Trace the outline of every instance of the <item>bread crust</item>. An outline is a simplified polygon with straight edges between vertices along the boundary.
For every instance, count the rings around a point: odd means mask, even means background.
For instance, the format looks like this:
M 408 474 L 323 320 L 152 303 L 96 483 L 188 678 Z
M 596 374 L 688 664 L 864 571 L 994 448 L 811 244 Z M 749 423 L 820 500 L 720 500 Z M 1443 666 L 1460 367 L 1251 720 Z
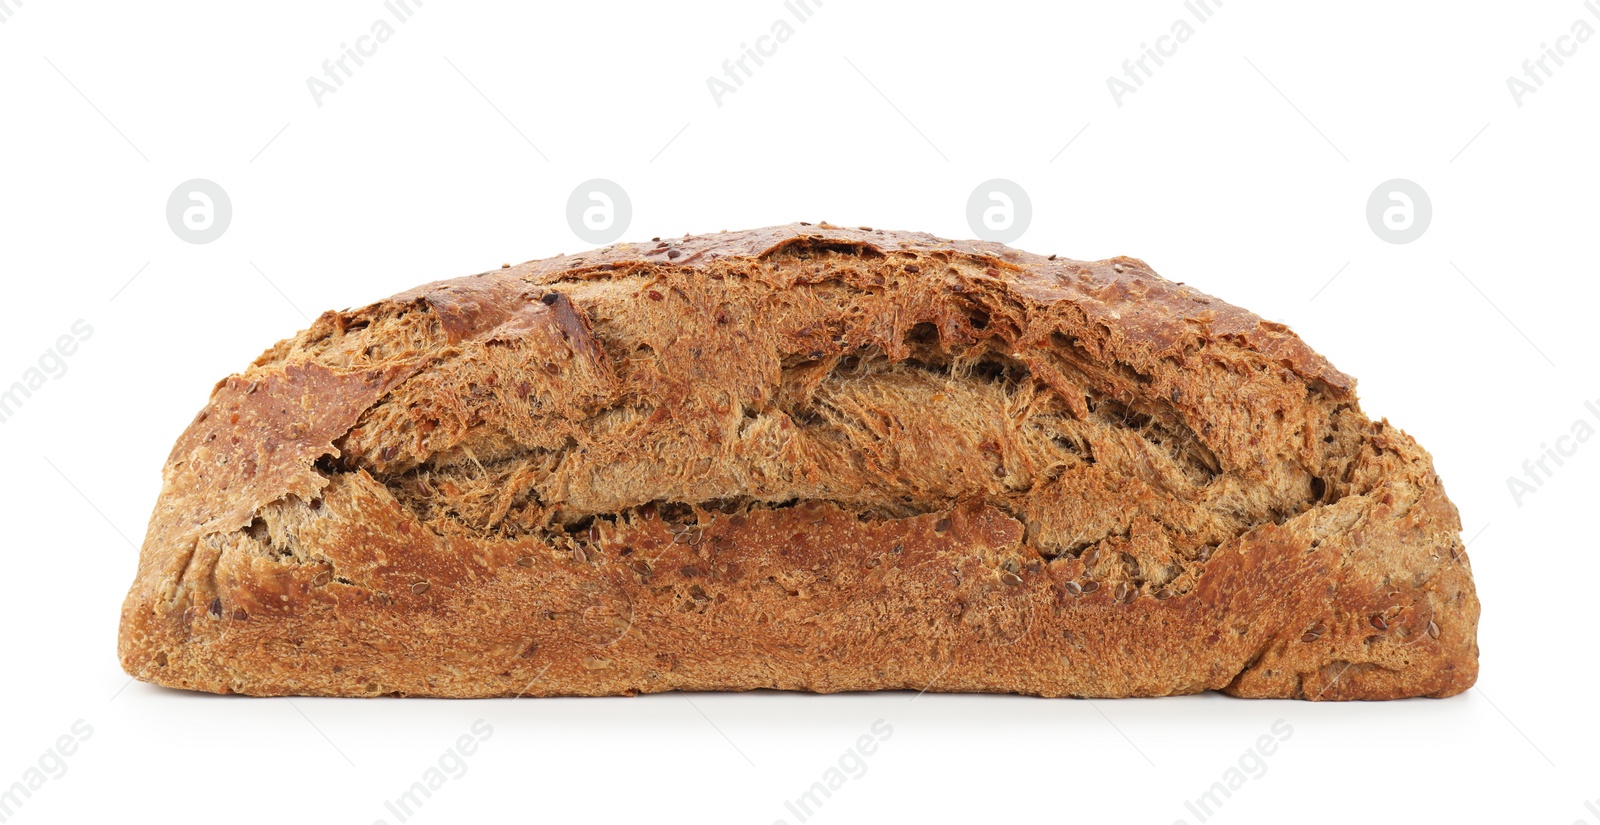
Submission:
M 331 312 L 220 384 L 174 447 L 122 615 L 118 653 L 129 674 L 168 687 L 250 695 L 429 696 L 606 695 L 675 690 L 939 690 L 1098 697 L 1153 696 L 1220 690 L 1237 696 L 1340 700 L 1456 695 L 1476 680 L 1478 606 L 1458 519 L 1425 451 L 1403 432 L 1361 414 L 1352 381 L 1284 327 L 1157 275 L 1135 258 L 1083 262 L 923 234 L 802 224 L 603 248 L 425 285 L 360 309 Z

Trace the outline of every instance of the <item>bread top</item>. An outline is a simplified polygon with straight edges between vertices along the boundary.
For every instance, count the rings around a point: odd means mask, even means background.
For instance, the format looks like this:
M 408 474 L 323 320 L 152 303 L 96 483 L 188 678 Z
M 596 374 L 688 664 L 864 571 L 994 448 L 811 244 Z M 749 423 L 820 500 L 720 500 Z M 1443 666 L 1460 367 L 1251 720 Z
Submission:
M 1152 592 L 1191 589 L 1212 550 L 1247 531 L 1368 490 L 1382 479 L 1432 477 L 1428 455 L 1392 429 L 1383 449 L 1384 427 L 1362 417 L 1349 379 L 1283 326 L 1157 275 L 1133 257 L 1084 262 L 918 233 L 800 224 L 613 246 L 424 285 L 359 309 L 332 311 L 222 383 L 171 452 L 139 576 L 151 588 L 174 588 L 197 540 L 244 532 L 275 557 L 318 553 L 298 545 L 286 524 L 311 515 L 344 484 L 381 490 L 429 532 L 488 541 L 562 540 L 591 519 L 646 507 L 779 507 L 798 501 L 827 501 L 871 520 L 942 511 L 966 502 L 992 505 L 1018 520 L 1023 541 L 1045 558 L 1079 555 Z
M 465 277 L 429 283 L 393 296 L 388 302 L 408 302 L 421 299 L 446 307 L 459 302 L 452 293 L 472 302 L 495 297 L 463 313 L 484 318 L 463 324 L 461 332 L 485 327 L 496 312 L 507 312 L 519 299 L 525 285 L 537 286 L 608 277 L 607 273 L 634 272 L 641 268 L 704 269 L 719 262 L 772 259 L 785 253 L 819 250 L 868 258 L 902 258 L 916 266 L 923 258 L 934 261 L 923 274 L 930 289 L 962 290 L 959 278 L 951 281 L 937 270 L 937 261 L 963 260 L 984 267 L 984 274 L 1038 305 L 1069 301 L 1094 321 L 1116 328 L 1128 344 L 1159 358 L 1200 342 L 1228 342 L 1278 359 L 1308 381 L 1341 395 L 1353 394 L 1356 380 L 1336 369 L 1284 325 L 1270 321 L 1186 285 L 1161 279 L 1143 260 L 1124 256 L 1091 262 L 1025 252 L 993 241 L 944 239 L 927 233 L 797 222 L 786 225 L 636 243 L 621 243 L 573 256 L 560 255 Z M 804 271 L 772 278 L 774 287 L 806 282 Z

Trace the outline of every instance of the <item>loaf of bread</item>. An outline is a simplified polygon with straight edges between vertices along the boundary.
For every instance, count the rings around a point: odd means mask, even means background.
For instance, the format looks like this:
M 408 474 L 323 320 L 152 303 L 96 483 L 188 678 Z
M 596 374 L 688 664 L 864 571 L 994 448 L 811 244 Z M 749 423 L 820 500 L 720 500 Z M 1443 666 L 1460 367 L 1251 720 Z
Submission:
M 1337 700 L 1456 695 L 1476 680 L 1478 606 L 1457 515 L 1425 451 L 1403 432 L 1360 412 L 1353 383 L 1288 330 L 1122 258 L 1089 263 L 923 234 L 803 224 L 603 248 L 430 284 L 356 310 L 330 312 L 220 384 L 174 447 L 121 618 L 119 656 L 129 674 L 163 686 L 254 695 L 493 697 L 770 688 L 824 692 L 893 689 L 1119 698 L 1221 691 L 1237 696 Z

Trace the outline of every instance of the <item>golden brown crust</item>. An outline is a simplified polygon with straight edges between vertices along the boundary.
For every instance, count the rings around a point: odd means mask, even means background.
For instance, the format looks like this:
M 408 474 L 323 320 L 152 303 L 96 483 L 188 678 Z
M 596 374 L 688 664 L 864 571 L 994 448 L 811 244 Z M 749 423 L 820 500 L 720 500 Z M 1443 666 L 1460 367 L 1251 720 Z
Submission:
M 1156 275 L 1133 258 L 1086 263 L 917 233 L 795 225 L 606 248 L 426 285 L 358 310 L 330 312 L 223 383 L 174 448 L 122 617 L 119 648 L 125 670 L 158 685 L 250 694 L 485 696 L 634 693 L 678 689 L 1009 691 L 1051 696 L 1148 696 L 1219 690 L 1242 696 L 1346 700 L 1455 695 L 1476 679 L 1478 606 L 1456 516 L 1424 451 L 1402 432 L 1361 415 L 1352 382 L 1283 327 Z

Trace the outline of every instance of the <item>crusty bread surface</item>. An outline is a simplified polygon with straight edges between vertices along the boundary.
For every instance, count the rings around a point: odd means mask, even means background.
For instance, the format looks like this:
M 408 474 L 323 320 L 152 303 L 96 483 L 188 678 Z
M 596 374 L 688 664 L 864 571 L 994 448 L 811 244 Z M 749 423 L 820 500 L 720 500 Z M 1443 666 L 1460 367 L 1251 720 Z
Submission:
M 164 686 L 253 695 L 496 697 L 742 689 L 971 691 L 1093 697 L 1156 696 L 1218 690 L 1238 696 L 1341 700 L 1456 695 L 1476 680 L 1478 606 L 1457 516 L 1425 451 L 1400 429 L 1362 415 L 1353 383 L 1285 327 L 1158 276 L 1135 258 L 1082 262 L 924 234 L 804 224 L 613 246 L 429 284 L 359 309 L 329 312 L 218 386 L 172 450 L 121 620 L 118 652 L 129 674 Z

